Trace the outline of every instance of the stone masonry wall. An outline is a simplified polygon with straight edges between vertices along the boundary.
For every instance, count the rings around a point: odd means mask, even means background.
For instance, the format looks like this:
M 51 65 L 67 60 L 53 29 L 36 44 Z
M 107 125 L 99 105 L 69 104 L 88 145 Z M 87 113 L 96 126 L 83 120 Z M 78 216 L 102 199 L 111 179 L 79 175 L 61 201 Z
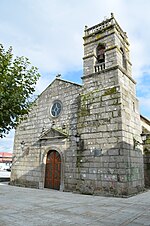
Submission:
M 113 168 L 111 173 L 107 173 L 108 169 L 108 162 L 110 162 L 110 166 L 116 168 L 116 160 L 119 150 L 116 144 L 121 141 L 121 136 L 122 136 L 120 124 L 121 119 L 120 114 L 120 94 L 118 86 L 113 86 L 117 83 L 115 76 L 111 74 L 113 73 L 108 71 L 107 73 L 96 74 L 95 78 L 85 77 L 84 80 L 84 87 L 83 91 L 80 95 L 76 100 L 77 108 L 75 114 L 75 118 L 74 123 L 72 120 L 72 125 L 81 136 L 81 142 L 79 148 L 75 145 L 70 146 L 74 149 L 66 151 L 66 156 L 67 156 L 65 164 L 68 172 L 65 183 L 65 190 L 76 191 L 83 193 L 89 194 L 98 193 L 105 193 L 109 186 L 115 186 L 117 179 L 117 171 L 112 174 Z M 113 157 L 111 161 L 109 160 L 111 153 L 113 153 Z M 105 79 L 107 76 L 107 80 Z
M 39 187 L 39 183 L 42 188 L 44 185 L 44 176 L 45 158 L 48 151 L 52 149 L 59 149 L 63 156 L 66 149 L 69 141 L 67 139 L 63 142 L 57 141 L 40 141 L 40 137 L 43 133 L 45 131 L 51 128 L 53 123 L 53 127 L 58 129 L 63 130 L 62 127 L 65 126 L 65 132 L 69 134 L 70 124 L 70 107 L 74 100 L 78 94 L 81 86 L 76 84 L 64 81 L 60 79 L 56 79 L 39 97 L 35 103 L 27 119 L 23 121 L 17 129 L 15 135 L 14 149 L 13 156 L 14 156 L 12 168 L 11 180 L 11 184 L 17 184 L 22 186 Z M 53 118 L 50 114 L 50 109 L 54 100 L 59 100 L 62 102 L 63 108 L 61 115 L 57 118 Z M 24 141 L 25 145 L 23 149 L 21 147 L 21 142 Z
M 147 137 L 146 135 L 147 138 L 145 142 L 144 143 L 144 151 L 143 155 L 144 161 L 144 174 L 145 184 L 146 188 L 150 188 L 150 133 L 147 133 Z
M 144 187 L 144 179 L 143 174 L 144 176 L 143 167 L 142 147 L 140 144 L 139 146 L 135 145 L 135 141 L 139 141 L 140 143 L 142 142 L 141 138 L 142 128 L 140 118 L 139 108 L 139 104 L 137 98 L 136 99 L 135 82 L 131 79 L 125 74 L 120 71 L 119 76 L 121 92 L 122 114 L 122 125 L 123 141 L 128 144 L 125 148 L 124 146 L 124 151 L 128 153 L 128 164 L 129 162 L 128 171 L 129 169 L 128 177 L 129 187 L 131 191 L 137 190 L 137 192 Z
M 83 91 L 78 99 L 77 131 L 81 136 L 81 143 L 80 147 L 75 147 L 74 152 L 71 154 L 69 159 L 72 165 L 72 171 L 68 172 L 69 180 L 66 190 L 72 190 L 87 194 L 103 194 L 121 196 L 127 196 L 138 192 L 143 189 L 143 162 L 140 149 L 134 149 L 133 138 L 140 139 L 141 128 L 140 126 L 138 109 L 134 111 L 131 107 L 132 101 L 131 95 L 133 95 L 133 99 L 137 105 L 134 91 L 135 89 L 133 82 L 130 85 L 132 92 L 127 92 L 123 86 L 119 85 L 120 77 L 120 70 L 104 70 L 106 71 L 89 76 L 84 77 L 84 84 Z M 130 80 L 127 76 L 128 84 Z
M 81 96 L 81 104 L 79 112 L 78 130 L 81 135 L 81 137 L 84 141 L 84 148 L 80 154 L 81 161 L 80 166 L 80 178 L 77 184 L 78 189 L 86 193 L 99 193 L 119 195 L 125 195 L 128 193 L 126 184 L 127 176 L 128 154 L 125 153 L 122 146 L 126 144 L 123 141 L 122 127 L 121 106 L 121 97 L 120 88 L 118 84 L 118 78 L 116 69 L 110 71 L 106 71 L 99 74 L 95 74 L 92 78 L 85 77 L 84 80 L 85 87 L 88 86 L 88 91 L 85 91 Z

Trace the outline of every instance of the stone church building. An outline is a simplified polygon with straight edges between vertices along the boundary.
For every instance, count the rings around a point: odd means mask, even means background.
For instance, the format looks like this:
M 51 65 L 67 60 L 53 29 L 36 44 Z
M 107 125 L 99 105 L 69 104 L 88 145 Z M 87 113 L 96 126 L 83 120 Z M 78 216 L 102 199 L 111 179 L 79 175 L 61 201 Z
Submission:
M 64 80 L 58 75 L 54 80 L 41 94 L 35 102 L 31 111 L 28 116 L 18 127 L 15 134 L 13 160 L 10 184 L 15 185 L 42 189 L 47 188 L 81 193 L 85 194 L 127 196 L 143 191 L 144 187 L 144 178 L 142 134 L 142 127 L 138 101 L 136 95 L 136 83 L 132 77 L 131 68 L 131 64 L 129 56 L 129 44 L 126 33 L 122 30 L 112 14 L 111 17 L 92 27 L 85 27 L 84 39 L 84 48 L 82 85 Z

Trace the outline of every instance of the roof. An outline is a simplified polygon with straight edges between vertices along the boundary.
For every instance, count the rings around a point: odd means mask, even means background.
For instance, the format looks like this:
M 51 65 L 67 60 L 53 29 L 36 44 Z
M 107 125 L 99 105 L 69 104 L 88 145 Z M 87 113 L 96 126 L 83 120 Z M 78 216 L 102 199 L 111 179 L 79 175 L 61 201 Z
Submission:
M 12 158 L 12 153 L 4 152 L 0 152 L 0 158 Z
M 56 77 L 54 81 L 52 83 L 56 80 L 60 80 L 64 82 L 72 84 L 78 86 L 82 87 L 82 85 L 77 83 L 66 80 L 62 79 L 59 77 L 60 78 Z
M 81 84 L 76 83 L 66 80 L 59 78 L 61 77 L 56 77 L 45 89 L 45 91 L 44 89 L 38 97 L 40 97 L 52 84 L 56 81 L 61 81 L 65 83 L 68 83 L 75 86 L 79 88 L 83 87 L 82 86 Z
M 148 124 L 150 127 L 150 120 L 145 117 L 141 115 L 140 116 L 141 120 Z
M 0 152 L 0 163 L 11 162 L 12 162 L 12 153 L 4 152 Z

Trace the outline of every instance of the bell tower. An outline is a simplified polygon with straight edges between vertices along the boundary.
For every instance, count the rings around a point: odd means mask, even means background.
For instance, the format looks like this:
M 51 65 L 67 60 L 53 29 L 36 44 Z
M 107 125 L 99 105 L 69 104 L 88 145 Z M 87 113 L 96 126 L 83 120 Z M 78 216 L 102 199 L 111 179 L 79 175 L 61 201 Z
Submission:
M 111 18 L 106 20 L 101 23 L 90 28 L 89 29 L 86 25 L 85 28 L 85 34 L 83 38 L 84 40 L 84 53 L 83 62 L 84 72 L 84 76 L 94 73 L 99 72 L 105 69 L 109 70 L 118 67 L 124 73 L 128 75 L 126 76 L 131 76 L 131 65 L 129 57 L 129 44 L 128 39 L 126 34 L 121 28 L 115 19 L 113 15 L 114 14 L 111 14 Z
M 129 44 L 127 36 L 115 19 L 112 13 L 111 17 L 92 27 L 85 27 L 84 40 L 84 46 L 83 69 L 84 73 L 82 78 L 83 82 L 83 89 L 80 97 L 80 101 L 78 113 L 78 121 L 77 128 L 81 138 L 84 142 L 84 146 L 77 152 L 80 153 L 80 169 L 78 169 L 79 174 L 77 177 L 77 187 L 81 193 L 99 194 L 110 194 L 120 196 L 127 196 L 138 192 L 142 190 L 144 186 L 143 161 L 142 152 L 142 146 L 135 145 L 141 141 L 141 128 L 139 111 L 135 88 L 136 83 L 132 77 L 131 68 L 131 64 L 129 56 Z

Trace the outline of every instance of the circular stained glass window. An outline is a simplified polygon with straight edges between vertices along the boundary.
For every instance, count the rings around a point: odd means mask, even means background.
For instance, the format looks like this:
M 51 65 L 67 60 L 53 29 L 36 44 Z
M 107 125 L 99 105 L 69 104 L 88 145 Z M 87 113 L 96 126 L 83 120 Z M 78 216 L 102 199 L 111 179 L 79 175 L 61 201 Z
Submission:
M 60 101 L 55 101 L 52 106 L 51 109 L 51 115 L 54 117 L 58 117 L 60 114 L 62 110 L 62 105 Z

